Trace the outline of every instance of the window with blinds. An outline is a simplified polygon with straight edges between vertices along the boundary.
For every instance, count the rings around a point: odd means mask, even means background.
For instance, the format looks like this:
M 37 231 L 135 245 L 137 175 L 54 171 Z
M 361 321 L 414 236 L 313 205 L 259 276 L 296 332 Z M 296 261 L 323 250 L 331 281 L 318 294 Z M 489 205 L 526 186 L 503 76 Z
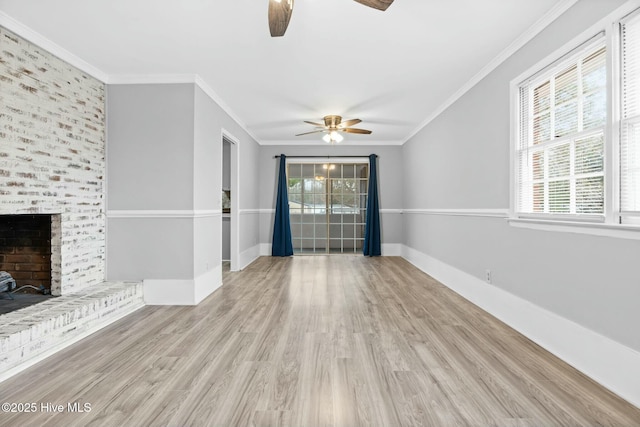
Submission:
M 519 138 L 516 151 L 517 167 L 517 194 L 516 211 L 520 214 L 569 217 L 604 220 L 605 200 L 604 146 L 607 115 L 607 77 L 605 39 L 601 36 L 519 85 Z
M 621 101 L 620 124 L 620 219 L 622 223 L 640 222 L 640 13 L 635 13 L 623 21 L 620 26 L 621 54 Z

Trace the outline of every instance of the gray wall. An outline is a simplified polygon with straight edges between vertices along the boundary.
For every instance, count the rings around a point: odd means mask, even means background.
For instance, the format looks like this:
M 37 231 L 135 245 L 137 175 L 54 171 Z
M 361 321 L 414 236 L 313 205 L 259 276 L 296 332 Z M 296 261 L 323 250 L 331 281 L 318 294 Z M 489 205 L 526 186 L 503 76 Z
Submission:
M 192 209 L 194 201 L 193 186 L 194 128 L 194 101 L 193 84 L 168 84 L 164 85 L 107 85 L 108 209 L 171 210 Z
M 221 124 L 213 118 L 221 117 L 222 112 L 219 106 L 197 86 L 191 85 L 194 92 L 194 139 L 193 176 L 194 210 L 199 211 L 214 211 L 219 212 L 221 208 L 221 200 L 220 191 L 222 184 L 222 149 Z M 221 252 L 221 215 L 211 216 L 208 215 L 194 219 L 194 251 L 193 270 L 194 278 L 209 271 L 215 267 L 221 266 L 222 257 Z
M 132 85 L 108 85 L 107 90 L 107 206 L 109 211 L 107 241 L 107 276 L 109 280 L 172 279 L 193 279 L 221 265 L 222 224 L 220 215 L 222 178 L 222 134 L 223 128 L 239 140 L 241 164 L 240 172 L 247 174 L 240 182 L 240 204 L 257 209 L 257 158 L 258 144 L 204 92 L 195 84 L 136 84 Z M 248 227 L 240 227 L 240 251 L 245 249 L 242 242 L 258 242 L 258 221 L 247 219 Z M 141 218 L 126 211 L 145 211 Z M 124 211 L 124 215 L 112 215 L 113 211 Z M 166 211 L 184 211 L 183 215 Z
M 230 217 L 226 214 L 222 219 L 222 261 L 230 261 L 231 251 L 230 245 L 231 231 Z
M 198 135 L 196 130 L 196 148 L 199 144 L 203 148 L 195 154 L 195 183 L 194 188 L 196 209 L 209 209 L 213 202 L 216 210 L 221 210 L 222 166 L 222 135 L 223 131 L 237 141 L 237 146 L 239 162 L 238 171 L 238 194 L 231 196 L 237 198 L 240 216 L 238 226 L 239 234 L 238 251 L 242 253 L 251 249 L 259 243 L 258 186 L 258 155 L 260 147 L 257 143 L 244 129 L 202 90 L 197 85 L 195 89 L 196 115 L 196 129 L 203 129 L 202 143 L 198 143 Z M 220 226 L 216 227 L 216 236 L 210 237 L 216 246 L 216 261 L 221 259 L 222 225 L 219 221 Z
M 226 190 L 230 189 L 231 182 L 230 173 L 231 152 L 230 143 L 225 141 L 223 144 L 223 149 L 222 160 L 223 164 L 222 166 L 223 170 L 222 177 L 222 189 Z
M 504 219 L 454 216 L 418 215 L 405 215 L 404 244 L 483 280 L 486 269 L 491 269 L 494 285 L 632 348 L 640 351 L 640 335 L 635 328 L 640 322 L 640 311 L 637 306 L 640 296 L 636 263 L 640 252 L 640 241 L 567 233 L 512 228 Z M 572 39 L 621 4 L 624 0 L 582 0 L 506 61 L 403 146 L 403 161 L 404 209 L 509 209 L 510 134 L 510 81 Z
M 194 153 L 194 90 L 192 84 L 169 84 L 165 85 L 107 85 L 107 210 L 138 211 L 192 210 L 194 205 L 193 163 Z M 159 218 L 109 217 L 107 223 L 107 278 L 111 280 L 173 279 L 193 278 L 193 220 L 188 218 Z
M 401 210 L 403 201 L 402 170 L 402 146 L 370 146 L 362 145 L 306 146 L 262 146 L 260 152 L 260 177 L 258 184 L 260 191 L 260 208 L 270 210 L 275 208 L 276 196 L 276 188 L 279 160 L 274 158 L 275 155 L 284 154 L 290 157 L 313 155 L 328 155 L 335 156 L 354 155 L 366 157 L 371 154 L 378 154 L 378 186 L 381 214 L 381 236 L 383 244 L 402 243 L 402 215 L 397 212 L 387 212 L 383 210 Z M 272 212 L 263 212 L 261 216 L 260 229 L 260 243 L 270 244 L 272 240 L 274 216 Z
M 239 194 L 235 196 L 238 200 L 239 212 L 239 252 L 242 253 L 257 247 L 260 242 L 260 214 L 259 214 L 261 195 L 260 176 L 262 147 L 253 142 L 249 144 L 243 141 L 239 144 L 239 151 L 238 156 L 240 161 L 238 182 L 239 190 Z

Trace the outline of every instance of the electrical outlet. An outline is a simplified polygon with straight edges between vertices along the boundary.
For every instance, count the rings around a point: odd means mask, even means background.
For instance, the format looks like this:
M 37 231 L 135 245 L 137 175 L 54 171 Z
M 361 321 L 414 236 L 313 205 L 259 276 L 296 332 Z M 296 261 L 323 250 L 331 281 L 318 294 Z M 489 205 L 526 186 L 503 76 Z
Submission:
M 485 276 L 486 282 L 490 284 L 492 283 L 492 279 L 491 270 L 489 269 L 488 268 L 485 272 Z

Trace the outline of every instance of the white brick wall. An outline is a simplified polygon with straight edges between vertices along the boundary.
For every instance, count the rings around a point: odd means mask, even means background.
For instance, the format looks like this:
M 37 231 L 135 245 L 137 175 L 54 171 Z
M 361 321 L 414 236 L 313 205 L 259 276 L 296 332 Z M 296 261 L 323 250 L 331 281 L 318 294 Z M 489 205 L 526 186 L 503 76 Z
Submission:
M 29 42 L 0 27 L 0 214 L 34 213 L 59 214 L 60 228 L 51 230 L 59 233 L 60 247 L 52 256 L 52 294 L 63 295 L 104 281 L 105 237 L 104 190 L 105 156 L 105 91 L 104 84 Z

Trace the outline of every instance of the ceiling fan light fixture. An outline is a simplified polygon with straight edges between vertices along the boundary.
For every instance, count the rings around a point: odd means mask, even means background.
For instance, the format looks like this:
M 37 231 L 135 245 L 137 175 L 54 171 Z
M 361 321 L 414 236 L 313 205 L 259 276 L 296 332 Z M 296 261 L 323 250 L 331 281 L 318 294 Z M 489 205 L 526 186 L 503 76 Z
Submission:
M 332 131 L 327 134 L 324 135 L 322 139 L 326 142 L 329 143 L 338 143 L 343 142 L 344 138 L 339 132 L 335 131 Z
M 344 139 L 343 137 L 339 132 L 335 131 L 331 131 L 330 133 L 331 139 L 338 141 L 336 142 L 340 142 Z
M 323 124 L 305 120 L 305 123 L 315 126 L 315 130 L 298 134 L 295 136 L 300 136 L 318 133 L 326 133 L 322 138 L 325 142 L 330 144 L 343 142 L 344 138 L 343 133 L 362 134 L 371 134 L 373 131 L 350 127 L 363 121 L 359 119 L 351 119 L 343 122 L 341 116 L 335 115 L 330 115 L 323 117 L 324 125 Z

